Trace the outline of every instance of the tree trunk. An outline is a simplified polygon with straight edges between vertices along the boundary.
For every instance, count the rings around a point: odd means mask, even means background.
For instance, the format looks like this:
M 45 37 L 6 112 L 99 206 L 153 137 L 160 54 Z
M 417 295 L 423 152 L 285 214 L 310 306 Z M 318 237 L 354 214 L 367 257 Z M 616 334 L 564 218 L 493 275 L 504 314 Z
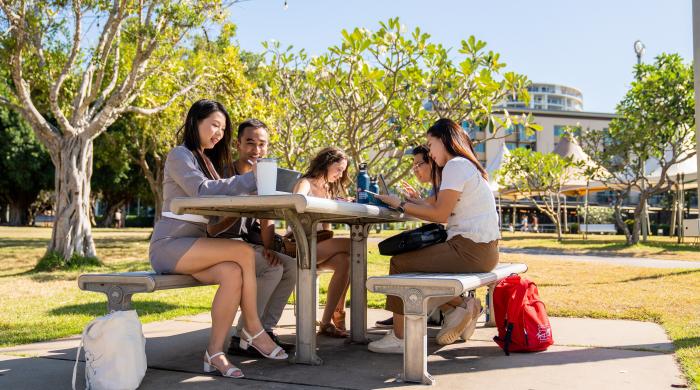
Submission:
M 160 219 L 162 213 L 163 201 L 163 188 L 164 166 L 164 161 L 158 156 L 155 157 L 153 170 L 149 165 L 145 157 L 145 153 L 141 153 L 137 161 L 142 170 L 151 190 L 153 194 L 154 203 L 155 207 L 154 224 Z
M 7 224 L 8 222 L 7 212 L 8 210 L 8 204 L 1 201 L 0 206 L 0 224 Z
M 56 195 L 55 218 L 52 232 L 52 236 L 47 249 L 47 253 L 54 252 L 67 260 L 74 255 L 85 257 L 96 257 L 96 250 L 91 232 L 90 217 L 90 180 L 92 172 L 93 141 L 79 136 L 65 136 L 60 142 L 60 149 L 57 156 L 52 156 L 55 166 L 55 181 Z
M 628 228 L 622 217 L 622 196 L 617 193 L 615 202 L 613 206 L 614 210 L 614 216 L 617 227 L 622 231 L 626 238 L 626 243 L 631 245 L 632 238 Z
M 29 221 L 29 204 L 24 204 L 27 203 L 20 200 L 18 201 L 11 201 L 9 204 L 9 226 L 26 226 Z
M 97 201 L 96 197 L 91 194 L 90 199 L 90 206 L 89 213 L 90 223 L 92 227 L 97 227 L 98 225 L 96 221 L 96 201 Z
M 641 224 L 642 218 L 646 218 L 643 212 L 643 205 L 648 199 L 642 195 L 644 194 L 640 194 L 639 202 L 634 211 L 634 221 L 630 244 L 635 244 L 639 243 L 640 239 L 641 229 Z M 647 229 L 651 229 L 649 225 L 647 225 Z
M 120 209 L 126 202 L 126 199 L 123 199 L 116 202 L 110 203 L 107 208 L 104 214 L 104 218 L 100 226 L 106 228 L 115 227 L 115 215 L 116 211 Z
M 157 187 L 153 192 L 154 196 L 154 203 L 155 209 L 154 220 L 154 224 L 159 221 L 162 213 L 163 203 L 163 194 L 162 179 L 161 177 L 160 183 Z
M 678 211 L 677 206 L 677 190 L 672 192 L 672 202 L 670 219 L 669 232 L 669 236 L 672 237 L 676 235 L 676 228 Z

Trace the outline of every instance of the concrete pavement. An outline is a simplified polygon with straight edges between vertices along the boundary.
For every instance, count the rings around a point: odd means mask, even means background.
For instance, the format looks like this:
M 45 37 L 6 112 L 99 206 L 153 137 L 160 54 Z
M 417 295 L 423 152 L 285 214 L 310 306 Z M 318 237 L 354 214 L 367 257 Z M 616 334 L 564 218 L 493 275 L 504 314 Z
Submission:
M 672 344 L 661 327 L 652 323 L 607 320 L 551 318 L 555 345 L 544 353 L 504 355 L 492 340 L 496 329 L 479 327 L 470 341 L 442 347 L 430 342 L 428 370 L 437 379 L 434 389 L 592 389 L 661 389 L 686 383 L 674 359 Z M 141 389 L 169 389 L 192 388 L 215 389 L 235 386 L 245 389 L 371 389 L 398 387 L 405 389 L 423 389 L 422 385 L 398 383 L 394 376 L 402 370 L 402 356 L 369 353 L 364 345 L 348 345 L 342 340 L 319 337 L 319 354 L 324 361 L 322 366 L 292 365 L 286 362 L 232 357 L 232 361 L 244 370 L 247 379 L 235 380 L 201 374 L 201 360 L 210 324 L 209 313 L 144 325 L 149 369 L 142 384 Z M 65 339 L 0 349 L 0 389 L 69 389 L 79 335 Z M 285 341 L 294 340 L 293 309 L 290 305 L 285 312 L 278 332 Z M 382 310 L 368 310 L 370 325 L 389 314 Z M 370 338 L 382 337 L 384 330 L 370 329 Z M 83 363 L 79 367 L 79 389 L 83 386 Z M 429 337 L 433 338 L 439 329 L 430 328 Z

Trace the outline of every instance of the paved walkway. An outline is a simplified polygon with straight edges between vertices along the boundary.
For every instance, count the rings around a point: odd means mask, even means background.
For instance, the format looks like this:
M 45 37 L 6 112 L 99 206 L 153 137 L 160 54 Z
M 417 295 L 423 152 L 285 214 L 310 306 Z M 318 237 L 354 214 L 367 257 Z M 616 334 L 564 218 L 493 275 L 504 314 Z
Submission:
M 575 255 L 562 253 L 561 251 L 550 250 L 528 249 L 499 247 L 499 251 L 503 253 L 509 253 L 524 254 L 538 256 L 544 256 L 550 258 L 555 257 L 560 260 L 586 262 L 601 263 L 634 267 L 639 267 L 669 269 L 676 269 L 680 268 L 691 269 L 700 269 L 700 261 L 695 261 L 673 260 L 636 257 L 623 256 L 585 255 Z M 697 256 L 700 257 L 700 252 Z
M 551 318 L 555 343 L 547 352 L 505 356 L 492 340 L 495 328 L 478 328 L 472 340 L 443 347 L 430 342 L 428 347 L 430 354 L 428 369 L 437 381 L 433 389 L 571 389 L 665 389 L 685 383 L 674 357 L 672 344 L 661 327 L 652 323 L 604 320 Z M 201 360 L 210 325 L 209 313 L 144 325 L 149 368 L 140 389 L 222 389 L 234 386 L 244 389 L 374 389 L 399 387 L 403 389 L 425 389 L 425 386 L 395 382 L 395 375 L 402 370 L 402 356 L 369 353 L 364 345 L 346 345 L 342 340 L 319 337 L 319 354 L 325 362 L 322 366 L 293 365 L 283 362 L 233 357 L 233 361 L 244 370 L 247 379 L 235 380 L 201 374 Z M 68 389 L 79 335 L 55 341 L 0 349 L 0 389 Z M 288 307 L 281 321 L 280 337 L 288 341 L 293 341 L 293 307 Z M 368 310 L 370 323 L 388 316 L 384 310 Z M 79 388 L 83 388 L 83 364 L 79 364 Z M 370 338 L 380 337 L 385 331 L 372 328 Z M 434 337 L 438 329 L 430 328 L 429 337 Z

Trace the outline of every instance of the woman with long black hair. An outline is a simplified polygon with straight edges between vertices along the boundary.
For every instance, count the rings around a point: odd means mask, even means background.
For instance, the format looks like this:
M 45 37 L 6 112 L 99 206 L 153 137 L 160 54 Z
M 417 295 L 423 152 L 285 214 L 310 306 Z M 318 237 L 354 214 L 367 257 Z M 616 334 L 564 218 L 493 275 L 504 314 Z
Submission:
M 488 184 L 488 175 L 477 159 L 470 139 L 461 127 L 452 120 L 442 118 L 427 130 L 427 144 L 430 155 L 441 172 L 439 187 L 437 177 L 433 177 L 434 187 L 440 189 L 434 202 L 418 202 L 410 203 L 395 196 L 377 195 L 381 200 L 407 214 L 424 220 L 446 224 L 448 236 L 446 242 L 393 256 L 390 263 L 390 274 L 414 272 L 443 272 L 466 273 L 491 271 L 498 263 L 498 241 L 500 237 L 495 200 Z M 481 310 L 480 302 L 475 298 L 457 297 L 446 301 L 435 299 L 430 302 L 434 305 L 440 304 L 445 317 L 443 326 L 436 338 L 437 343 L 442 345 L 449 344 L 460 338 L 467 340 L 472 334 Z M 393 329 L 383 338 L 368 344 L 369 351 L 384 353 L 403 353 L 403 304 L 399 297 L 387 296 L 386 309 L 394 313 Z
M 178 137 L 183 143 L 170 151 L 165 162 L 163 186 L 163 215 L 155 225 L 149 248 L 149 256 L 152 267 L 159 273 L 187 274 L 206 284 L 220 285 L 214 297 L 211 310 L 212 324 L 209 342 L 204 355 L 204 371 L 209 372 L 218 371 L 225 377 L 242 378 L 244 373 L 228 361 L 223 348 L 240 303 L 247 324 L 242 332 L 241 345 L 244 349 L 251 346 L 259 351 L 263 356 L 278 360 L 287 358 L 286 353 L 272 341 L 263 328 L 256 309 L 256 282 L 254 252 L 251 246 L 244 242 L 207 237 L 208 218 L 191 214 L 176 214 L 170 211 L 171 200 L 177 197 L 209 195 L 237 195 L 250 193 L 256 190 L 255 172 L 223 179 L 232 168 L 230 151 L 232 126 L 228 113 L 220 103 L 206 99 L 195 102 L 188 111 L 187 117 Z

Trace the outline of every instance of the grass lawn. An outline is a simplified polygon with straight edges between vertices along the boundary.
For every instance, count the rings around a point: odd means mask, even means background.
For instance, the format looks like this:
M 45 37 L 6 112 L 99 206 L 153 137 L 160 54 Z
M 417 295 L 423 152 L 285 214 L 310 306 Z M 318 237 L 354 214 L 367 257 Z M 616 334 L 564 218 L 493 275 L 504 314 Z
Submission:
M 700 270 L 669 270 L 638 268 L 560 261 L 555 257 L 503 254 L 502 261 L 526 262 L 529 267 L 527 276 L 537 282 L 550 315 L 559 316 L 626 319 L 653 321 L 664 327 L 677 348 L 677 355 L 692 387 L 696 388 L 700 382 Z M 84 271 L 123 271 L 148 269 L 147 254 L 149 229 L 94 229 L 94 235 L 99 255 L 105 265 L 81 271 L 30 272 L 43 252 L 51 231 L 45 228 L 18 228 L 0 227 L 0 313 L 0 347 L 52 339 L 79 333 L 84 325 L 95 317 L 106 313 L 105 298 L 102 294 L 83 292 L 77 288 L 76 277 Z M 503 246 L 564 249 L 580 253 L 587 250 L 604 251 L 629 255 L 682 259 L 699 259 L 700 251 L 686 245 L 682 248 L 680 257 L 674 257 L 672 243 L 660 241 L 637 247 L 630 253 L 624 248 L 613 249 L 615 237 L 594 238 L 585 243 L 560 243 L 546 235 L 525 234 L 518 240 L 519 234 L 505 236 Z M 135 295 L 134 305 L 144 323 L 207 311 L 214 293 L 213 286 Z M 375 243 L 370 243 L 368 273 L 372 275 L 387 274 L 388 258 L 379 255 Z M 383 307 L 384 295 L 369 293 L 368 300 L 370 307 Z M 330 275 L 323 275 L 321 291 L 325 292 Z M 396 232 L 383 232 L 384 236 Z M 484 288 L 479 293 L 483 297 Z
M 657 236 L 650 236 L 647 242 L 631 246 L 625 245 L 625 237 L 621 235 L 609 235 L 589 234 L 587 240 L 583 240 L 582 235 L 578 234 L 566 234 L 561 242 L 557 242 L 555 233 L 541 233 L 503 232 L 501 246 L 511 248 L 543 250 L 557 251 L 568 254 L 607 255 L 612 255 L 636 257 L 645 257 L 661 259 L 700 261 L 700 245 L 693 245 L 693 238 L 686 238 L 684 244 L 677 244 L 677 237 Z M 400 233 L 400 230 L 384 230 L 377 234 L 372 230 L 372 237 L 388 237 Z M 338 230 L 338 234 L 348 234 L 346 230 Z

